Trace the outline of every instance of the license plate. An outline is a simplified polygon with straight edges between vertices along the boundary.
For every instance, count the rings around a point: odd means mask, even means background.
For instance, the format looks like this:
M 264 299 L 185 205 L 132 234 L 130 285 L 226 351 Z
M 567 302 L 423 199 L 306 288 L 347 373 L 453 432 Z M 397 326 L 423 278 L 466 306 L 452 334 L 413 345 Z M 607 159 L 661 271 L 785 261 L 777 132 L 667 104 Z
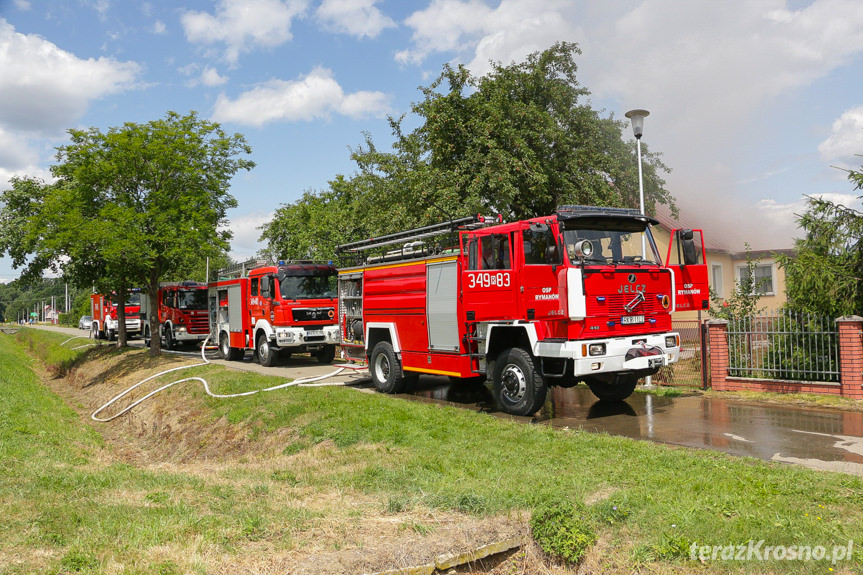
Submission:
M 621 324 L 624 325 L 643 324 L 645 320 L 644 315 L 637 315 L 633 316 L 621 316 Z
M 306 332 L 306 337 L 323 337 L 324 335 L 324 331 L 322 330 L 309 330 L 307 331 Z

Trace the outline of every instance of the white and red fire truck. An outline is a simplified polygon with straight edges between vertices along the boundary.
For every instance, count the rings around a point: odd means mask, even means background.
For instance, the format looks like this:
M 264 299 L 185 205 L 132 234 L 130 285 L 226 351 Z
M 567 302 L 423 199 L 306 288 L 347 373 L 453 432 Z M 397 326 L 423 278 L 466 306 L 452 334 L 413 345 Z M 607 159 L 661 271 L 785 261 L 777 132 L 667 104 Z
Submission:
M 220 277 L 238 274 L 242 275 L 209 283 L 209 322 L 212 341 L 218 343 L 221 356 L 229 361 L 242 359 L 246 349 L 253 349 L 260 363 L 265 366 L 273 365 L 279 355 L 287 357 L 295 353 L 311 353 L 322 363 L 330 363 L 335 355 L 335 347 L 339 341 L 336 308 L 336 268 L 329 262 L 297 261 L 285 262 L 281 261 L 276 265 L 265 265 L 261 262 L 239 264 L 235 269 L 219 270 Z M 247 274 L 244 270 L 258 264 Z
M 94 338 L 101 339 L 115 340 L 119 331 L 118 314 L 118 307 L 115 301 L 117 295 L 91 294 L 91 313 L 92 317 L 91 332 Z M 141 333 L 140 306 L 140 293 L 137 289 L 127 293 L 125 308 L 125 322 L 127 337 L 132 337 Z
M 564 206 L 549 216 L 506 224 L 477 216 L 338 246 L 337 253 L 355 256 L 354 266 L 339 269 L 339 314 L 342 346 L 348 357 L 368 361 L 374 384 L 379 391 L 394 393 L 403 390 L 407 382 L 422 373 L 445 375 L 461 380 L 490 379 L 496 402 L 508 413 L 528 416 L 543 406 L 549 385 L 568 387 L 584 381 L 599 399 L 620 400 L 632 394 L 639 379 L 679 360 L 680 336 L 672 330 L 671 313 L 677 309 L 706 309 L 708 300 L 707 275 L 701 230 L 674 230 L 673 239 L 679 263 L 663 265 L 649 228 L 659 222 L 630 209 Z
M 150 298 L 144 293 L 141 298 L 141 319 L 143 323 L 142 331 L 145 345 L 149 345 L 151 337 L 150 314 L 156 314 L 159 332 L 165 349 L 174 349 L 178 344 L 202 342 L 209 334 L 209 325 L 207 307 L 207 284 L 190 281 L 183 282 L 164 282 L 160 284 L 155 305 L 151 305 Z

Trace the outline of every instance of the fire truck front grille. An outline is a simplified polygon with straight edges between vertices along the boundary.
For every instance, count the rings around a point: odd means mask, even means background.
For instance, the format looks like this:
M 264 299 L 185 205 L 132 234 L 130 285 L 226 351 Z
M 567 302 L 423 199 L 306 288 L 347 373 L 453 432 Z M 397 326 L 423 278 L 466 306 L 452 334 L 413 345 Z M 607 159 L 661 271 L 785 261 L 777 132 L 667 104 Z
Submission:
M 634 306 L 631 312 L 626 310 L 624 307 L 635 299 L 634 294 L 616 294 L 608 297 L 604 304 L 599 305 L 595 308 L 598 313 L 603 314 L 617 315 L 640 314 L 653 315 L 659 313 L 666 312 L 656 294 L 645 294 L 645 300 Z
M 295 322 L 319 321 L 330 321 L 334 320 L 334 308 L 330 307 L 326 307 L 322 308 L 294 308 L 292 311 L 292 317 Z
M 189 333 L 196 334 L 204 334 L 209 332 L 209 326 L 208 319 L 206 315 L 196 316 L 191 318 L 188 328 Z

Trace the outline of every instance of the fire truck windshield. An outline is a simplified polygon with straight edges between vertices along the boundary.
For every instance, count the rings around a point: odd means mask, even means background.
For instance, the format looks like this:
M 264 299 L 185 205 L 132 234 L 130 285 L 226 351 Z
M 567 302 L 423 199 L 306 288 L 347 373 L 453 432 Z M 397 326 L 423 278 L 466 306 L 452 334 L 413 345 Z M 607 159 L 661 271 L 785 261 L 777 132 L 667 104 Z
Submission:
M 207 289 L 195 289 L 193 290 L 180 290 L 178 293 L 178 308 L 186 310 L 203 310 L 207 309 Z
M 289 300 L 327 298 L 334 298 L 336 294 L 336 277 L 334 274 L 297 276 L 285 276 L 280 274 L 279 282 L 280 292 L 282 299 Z
M 563 234 L 570 262 L 574 264 L 583 261 L 585 265 L 615 265 L 619 264 L 634 265 L 656 264 L 661 261 L 654 244 L 649 229 L 641 225 L 638 230 L 626 225 L 626 229 L 609 229 L 608 220 L 601 225 L 592 226 L 586 221 L 569 221 Z M 590 240 L 593 252 L 581 258 L 577 256 L 576 245 L 583 240 Z

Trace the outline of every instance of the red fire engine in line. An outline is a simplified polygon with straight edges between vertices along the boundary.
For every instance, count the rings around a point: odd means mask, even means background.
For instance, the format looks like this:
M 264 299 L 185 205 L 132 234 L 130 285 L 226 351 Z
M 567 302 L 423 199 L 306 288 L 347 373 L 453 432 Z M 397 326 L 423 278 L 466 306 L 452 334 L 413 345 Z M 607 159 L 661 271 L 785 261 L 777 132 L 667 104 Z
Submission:
M 508 413 L 528 416 L 544 404 L 549 384 L 569 387 L 583 381 L 599 399 L 620 400 L 631 395 L 639 379 L 679 360 L 680 335 L 672 330 L 671 313 L 677 309 L 705 309 L 707 304 L 707 274 L 701 230 L 676 231 L 671 235 L 683 260 L 673 265 L 663 265 L 649 228 L 658 221 L 630 209 L 563 206 L 553 215 L 505 224 L 477 216 L 339 246 L 336 252 L 360 257 L 365 250 L 388 250 L 339 270 L 339 316 L 343 349 L 348 357 L 368 361 L 374 385 L 382 392 L 401 392 L 408 380 L 422 373 L 445 375 L 463 380 L 491 379 L 495 400 Z M 433 245 L 450 232 L 453 243 Z
M 260 363 L 265 366 L 273 365 L 279 355 L 287 357 L 294 353 L 310 352 L 322 363 L 330 363 L 335 355 L 335 347 L 339 341 L 336 308 L 336 268 L 329 262 L 296 261 L 280 262 L 276 265 L 266 265 L 262 262 L 247 262 L 219 272 L 219 276 L 242 275 L 209 283 L 209 320 L 211 340 L 218 343 L 221 357 L 228 360 L 241 360 L 246 349 L 253 349 Z M 247 275 L 244 270 L 256 265 Z
M 91 294 L 91 314 L 92 318 L 91 331 L 94 338 L 114 341 L 117 337 L 119 328 L 118 317 L 118 307 L 114 301 L 115 295 Z M 134 290 L 127 293 L 125 308 L 125 322 L 127 337 L 132 337 L 141 333 L 140 307 L 141 303 L 139 290 Z
M 191 281 L 183 282 L 164 282 L 160 284 L 155 305 L 151 305 L 149 297 L 143 293 L 141 299 L 141 319 L 144 324 L 142 330 L 145 345 L 149 345 L 151 337 L 149 318 L 151 313 L 158 317 L 159 333 L 165 349 L 174 349 L 178 344 L 202 342 L 206 338 L 209 332 L 207 305 L 207 284 Z

